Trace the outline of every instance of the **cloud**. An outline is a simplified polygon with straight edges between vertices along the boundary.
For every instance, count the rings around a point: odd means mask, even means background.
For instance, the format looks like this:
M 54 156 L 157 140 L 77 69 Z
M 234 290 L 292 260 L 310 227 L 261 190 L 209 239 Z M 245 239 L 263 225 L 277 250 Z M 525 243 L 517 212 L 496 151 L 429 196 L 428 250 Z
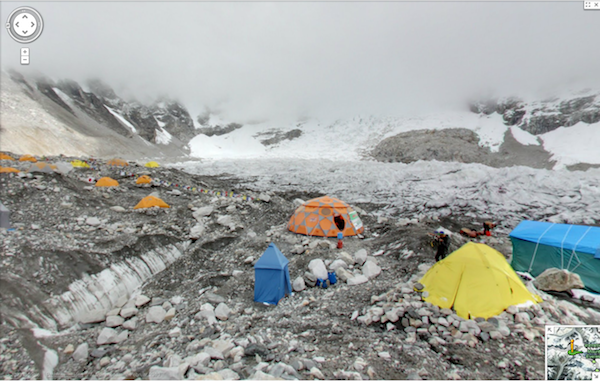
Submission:
M 360 114 L 394 115 L 423 110 L 464 105 L 465 99 L 483 94 L 528 95 L 575 86 L 600 87 L 600 50 L 593 48 L 593 36 L 600 36 L 600 24 L 596 13 L 583 11 L 581 3 L 559 2 L 365 3 L 318 3 L 108 2 L 44 2 L 33 5 L 44 17 L 45 27 L 42 36 L 31 45 L 31 66 L 19 70 L 38 70 L 56 79 L 69 78 L 79 81 L 98 77 L 114 87 L 118 94 L 126 94 L 146 102 L 163 93 L 178 98 L 196 114 L 206 106 L 221 110 L 231 117 L 241 120 L 255 119 L 294 118 L 302 115 L 339 117 Z M 17 67 L 20 44 L 13 41 L 2 31 L 2 68 Z M 1 15 L 3 21 L 18 4 L 2 2 Z

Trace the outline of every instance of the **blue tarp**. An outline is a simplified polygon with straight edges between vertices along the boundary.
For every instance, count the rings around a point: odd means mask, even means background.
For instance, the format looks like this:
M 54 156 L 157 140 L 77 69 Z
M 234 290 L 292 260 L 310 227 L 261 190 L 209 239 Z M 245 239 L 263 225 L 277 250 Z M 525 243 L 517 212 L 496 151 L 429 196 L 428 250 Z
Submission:
M 292 289 L 289 273 L 288 265 L 289 261 L 272 242 L 254 266 L 255 272 L 254 301 L 272 304 L 277 304 L 279 300 L 287 295 L 291 295 Z
M 600 227 L 587 226 L 581 225 L 557 224 L 547 222 L 529 221 L 522 221 L 510 234 L 510 238 L 515 238 L 542 245 L 553 246 L 569 252 L 573 251 L 590 254 L 600 259 Z

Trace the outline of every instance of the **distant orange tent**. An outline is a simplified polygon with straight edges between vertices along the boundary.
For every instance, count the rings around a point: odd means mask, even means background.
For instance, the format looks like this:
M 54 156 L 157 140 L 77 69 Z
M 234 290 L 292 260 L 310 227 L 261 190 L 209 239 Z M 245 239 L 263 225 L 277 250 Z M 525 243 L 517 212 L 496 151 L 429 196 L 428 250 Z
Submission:
M 119 183 L 115 180 L 109 177 L 103 177 L 96 182 L 95 186 L 98 187 L 108 187 L 119 186 Z
M 0 153 L 0 160 L 14 160 L 12 161 L 16 160 L 12 157 L 6 154 L 2 153 Z
M 107 165 L 112 166 L 128 166 L 128 163 L 125 161 L 121 159 L 115 158 L 116 159 L 112 159 L 107 162 Z
M 55 165 L 49 164 L 45 162 L 37 162 L 32 164 L 28 170 L 30 172 L 51 173 L 52 173 L 57 170 L 57 166 Z
M 10 167 L 1 167 L 0 165 L 0 173 L 18 173 L 21 172 L 17 169 Z
M 311 199 L 298 207 L 288 223 L 288 229 L 293 232 L 300 234 L 312 236 L 336 237 L 338 233 L 342 232 L 344 236 L 354 236 L 363 232 L 364 230 L 363 224 L 358 215 L 348 204 L 338 199 L 327 196 Z
M 144 198 L 133 208 L 135 209 L 150 208 L 156 206 L 163 208 L 169 208 L 171 207 L 162 200 L 162 199 L 152 196 L 148 196 Z
M 142 175 L 144 176 L 140 176 L 136 181 L 136 184 L 147 184 L 151 183 L 152 179 L 148 176 L 146 175 Z
M 34 163 L 37 162 L 37 159 L 31 155 L 30 155 L 27 154 L 20 157 L 19 161 L 29 161 Z

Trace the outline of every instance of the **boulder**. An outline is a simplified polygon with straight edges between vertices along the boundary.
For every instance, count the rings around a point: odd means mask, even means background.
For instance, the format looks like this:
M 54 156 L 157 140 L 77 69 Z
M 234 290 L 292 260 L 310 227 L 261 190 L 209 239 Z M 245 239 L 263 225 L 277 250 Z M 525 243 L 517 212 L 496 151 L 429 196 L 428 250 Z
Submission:
M 338 279 L 343 282 L 348 282 L 349 279 L 353 278 L 353 275 L 348 271 L 342 267 L 340 267 L 335 271 L 336 275 L 337 279 Z
M 227 215 L 223 216 L 221 216 L 217 219 L 217 223 L 223 226 L 230 226 L 233 222 L 233 220 L 231 216 Z
M 345 252 L 342 252 L 338 254 L 338 258 L 342 260 L 349 266 L 354 264 L 355 263 L 354 259 L 349 253 Z
M 98 345 L 111 344 L 117 343 L 118 335 L 117 331 L 111 328 L 103 328 L 98 337 L 97 342 Z
M 175 317 L 176 313 L 176 309 L 173 307 L 171 307 L 166 313 L 164 317 L 164 318 L 165 321 L 169 321 L 173 319 Z
M 135 315 L 137 315 L 138 311 L 138 309 L 134 307 L 127 307 L 129 308 L 125 308 L 121 309 L 120 314 L 121 317 L 125 318 L 129 318 Z
M 259 200 L 266 202 L 270 202 L 271 198 L 268 194 L 264 193 L 260 193 L 258 197 Z
M 314 259 L 309 262 L 308 269 L 319 279 L 324 279 L 322 280 L 328 279 L 328 274 L 327 269 L 322 259 Z
M 293 200 L 293 203 L 295 207 L 298 207 L 304 204 L 305 202 L 305 201 L 299 198 L 297 198 Z
M 304 279 L 301 277 L 297 277 L 294 281 L 292 285 L 293 291 L 298 292 L 302 291 L 307 288 L 306 287 Z
M 88 324 L 97 323 L 101 322 L 105 320 L 105 311 L 101 310 L 94 310 L 83 313 L 79 318 L 79 322 L 83 324 Z
M 359 249 L 354 255 L 354 262 L 357 264 L 362 265 L 366 262 L 367 256 L 368 255 L 366 250 L 364 249 Z
M 221 351 L 213 347 L 208 346 L 204 348 L 203 352 L 208 353 L 206 354 L 210 355 L 211 359 L 224 360 L 225 357 Z
M 88 360 L 89 354 L 89 346 L 87 342 L 79 345 L 75 350 L 72 355 L 73 359 L 78 362 L 83 362 Z
M 220 303 L 215 309 L 214 314 L 215 312 L 215 317 L 220 320 L 227 320 L 231 312 L 231 309 L 224 303 Z
M 140 307 L 150 302 L 151 299 L 148 297 L 144 295 L 140 295 L 136 297 L 135 303 L 134 303 L 136 307 Z
M 179 367 L 173 367 L 169 368 L 156 366 L 152 366 L 149 371 L 148 380 L 180 380 L 184 378 L 180 373 Z
M 137 328 L 138 317 L 135 317 L 131 319 L 126 321 L 122 324 L 122 327 L 128 330 L 133 330 Z
M 195 239 L 197 239 L 201 237 L 204 233 L 206 228 L 205 228 L 204 224 L 199 222 L 193 227 L 191 229 L 189 234 L 190 238 Z
M 314 287 L 316 284 L 317 278 L 312 272 L 308 271 L 304 273 L 304 276 L 305 284 L 311 287 Z
M 368 282 L 369 279 L 365 276 L 361 274 L 359 274 L 347 280 L 347 284 L 350 285 L 357 285 Z
M 340 259 L 335 259 L 329 266 L 329 267 L 332 271 L 336 271 L 338 267 L 348 268 L 348 265 L 344 260 Z
M 102 223 L 101 222 L 97 217 L 88 217 L 85 222 L 87 225 L 94 226 L 98 226 Z
M 579 275 L 568 271 L 555 268 L 549 268 L 536 277 L 533 284 L 539 289 L 545 291 L 556 291 L 560 292 L 572 289 L 581 289 L 585 287 Z
M 210 215 L 214 210 L 212 206 L 206 206 L 204 207 L 199 208 L 193 213 L 193 217 L 197 220 L 199 220 L 203 217 L 211 216 Z
M 363 275 L 367 277 L 368 279 L 372 279 L 378 276 L 381 272 L 381 268 L 374 262 L 370 261 L 366 261 L 362 267 L 362 271 Z
M 149 308 L 147 313 L 146 316 L 146 322 L 149 323 L 161 323 L 164 319 L 166 315 L 166 311 L 161 307 L 163 306 L 154 306 Z
M 117 327 L 123 324 L 124 320 L 125 319 L 120 316 L 108 316 L 106 319 L 106 323 L 105 323 L 107 327 Z

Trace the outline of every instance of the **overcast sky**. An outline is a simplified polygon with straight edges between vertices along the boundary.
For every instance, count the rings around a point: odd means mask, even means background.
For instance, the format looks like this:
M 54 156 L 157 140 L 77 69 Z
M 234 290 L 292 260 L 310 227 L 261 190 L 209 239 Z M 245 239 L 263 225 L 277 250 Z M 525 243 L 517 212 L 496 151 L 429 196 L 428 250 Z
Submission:
M 41 13 L 45 24 L 42 36 L 31 45 L 31 63 L 26 71 L 38 70 L 56 79 L 69 78 L 80 81 L 92 77 L 101 79 L 113 86 L 119 95 L 131 95 L 145 102 L 160 94 L 167 94 L 180 100 L 195 114 L 205 106 L 219 108 L 233 119 L 315 116 L 351 116 L 360 114 L 399 115 L 428 107 L 455 106 L 466 98 L 488 93 L 526 95 L 572 86 L 600 87 L 600 51 L 597 40 L 600 35 L 600 12 L 584 11 L 581 1 L 567 3 L 466 2 L 448 3 L 197 3 L 117 2 L 109 3 L 57 2 L 31 3 L 1 2 L 1 18 L 5 23 L 12 10 L 21 5 L 32 6 Z M 12 41 L 4 28 L 1 32 L 1 62 L 4 69 L 18 67 L 20 44 Z

